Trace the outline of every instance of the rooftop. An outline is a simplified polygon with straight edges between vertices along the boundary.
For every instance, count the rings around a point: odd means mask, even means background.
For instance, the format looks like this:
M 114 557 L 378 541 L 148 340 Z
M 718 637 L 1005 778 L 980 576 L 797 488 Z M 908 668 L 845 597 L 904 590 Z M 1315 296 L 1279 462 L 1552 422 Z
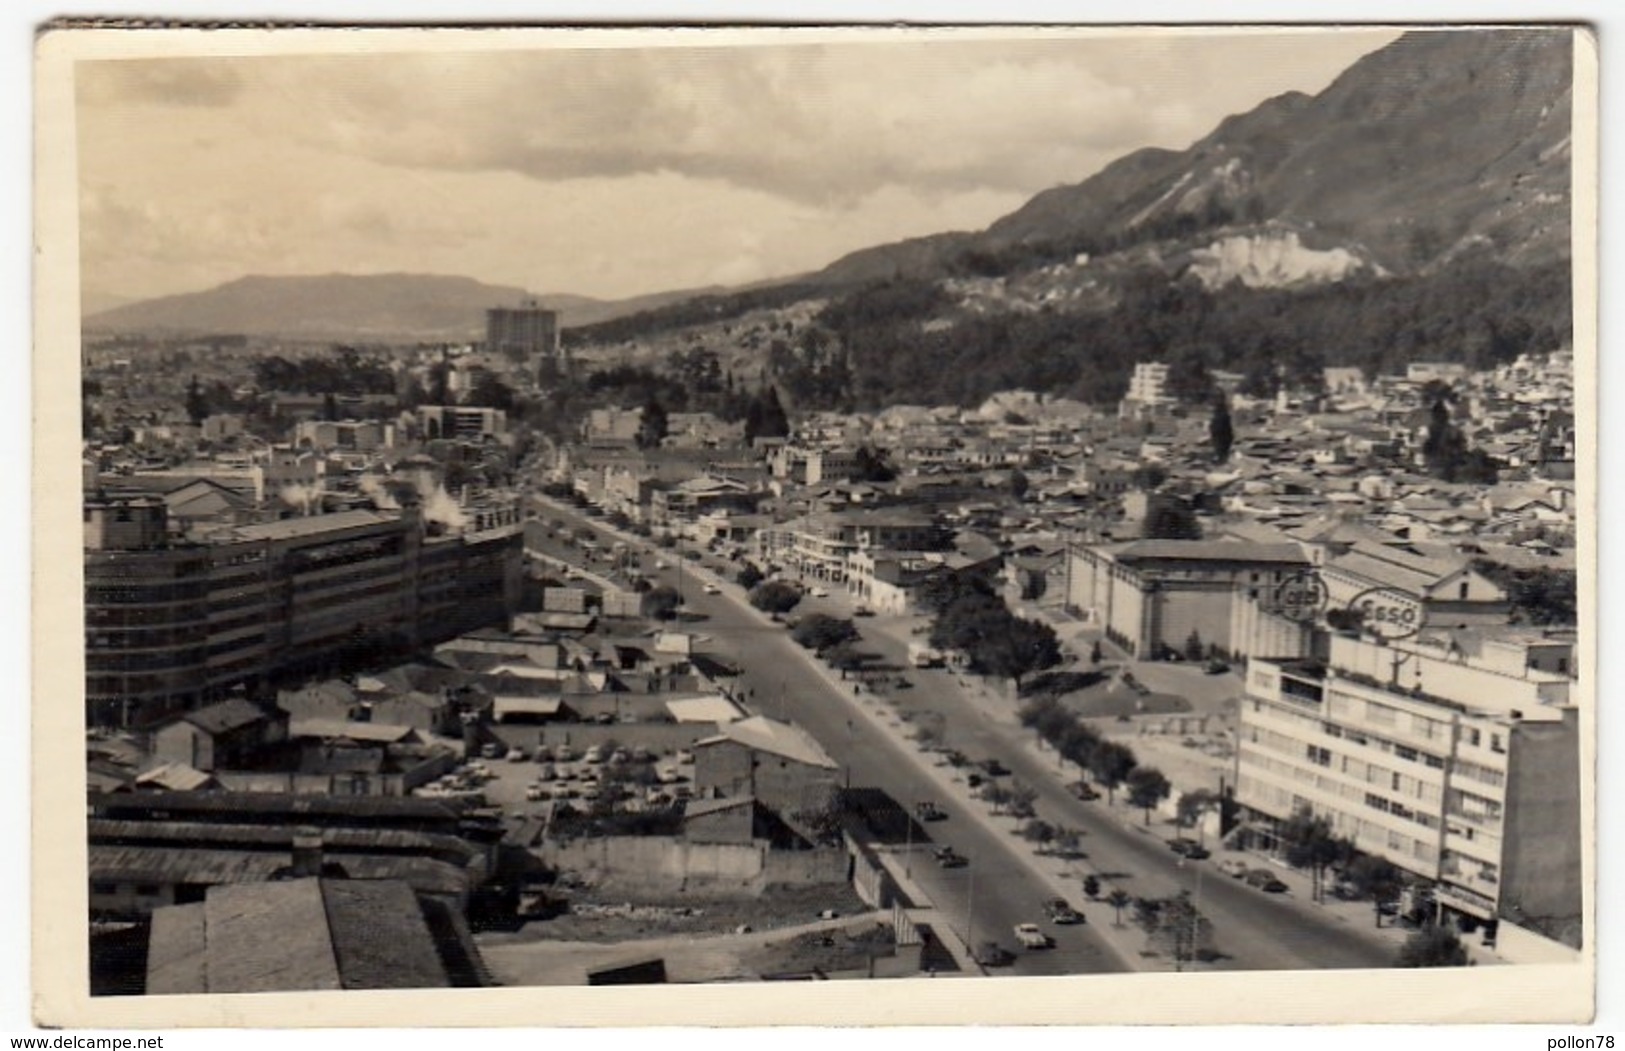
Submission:
M 753 717 L 722 724 L 718 735 L 697 742 L 696 748 L 731 740 L 752 749 L 780 756 L 807 765 L 837 770 L 839 766 L 807 731 L 793 724 L 777 722 L 764 716 Z
M 149 994 L 224 993 L 347 989 L 442 988 L 451 984 L 415 895 L 408 885 L 394 880 L 356 881 L 315 878 L 211 887 L 204 902 L 161 908 L 154 913 L 148 960 Z
M 367 510 L 351 510 L 334 513 L 291 518 L 268 523 L 237 527 L 232 534 L 241 541 L 271 541 L 293 539 L 346 529 L 401 522 L 400 516 Z

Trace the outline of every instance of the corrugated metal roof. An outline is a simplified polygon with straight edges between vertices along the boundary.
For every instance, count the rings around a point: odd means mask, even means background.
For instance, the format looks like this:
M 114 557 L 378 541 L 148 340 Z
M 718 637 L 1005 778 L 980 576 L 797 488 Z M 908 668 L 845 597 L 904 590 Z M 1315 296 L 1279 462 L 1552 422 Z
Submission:
M 696 742 L 696 748 L 729 740 L 755 750 L 766 752 L 808 765 L 837 770 L 840 766 L 829 756 L 812 736 L 803 729 L 792 724 L 778 722 L 762 716 L 754 717 L 722 724 L 719 735 Z

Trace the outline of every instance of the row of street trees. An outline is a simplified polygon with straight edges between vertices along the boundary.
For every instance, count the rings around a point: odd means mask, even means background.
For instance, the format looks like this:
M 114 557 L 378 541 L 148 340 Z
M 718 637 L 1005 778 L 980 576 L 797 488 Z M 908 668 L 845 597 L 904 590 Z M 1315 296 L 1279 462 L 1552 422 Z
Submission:
M 1032 729 L 1064 759 L 1085 770 L 1108 792 L 1108 800 L 1115 802 L 1115 790 L 1126 787 L 1131 804 L 1142 809 L 1148 825 L 1150 811 L 1171 794 L 1172 785 L 1157 768 L 1140 765 L 1133 750 L 1118 742 L 1106 739 L 1096 729 L 1069 710 L 1051 694 L 1032 698 L 1021 709 L 1019 715 L 1024 726 Z

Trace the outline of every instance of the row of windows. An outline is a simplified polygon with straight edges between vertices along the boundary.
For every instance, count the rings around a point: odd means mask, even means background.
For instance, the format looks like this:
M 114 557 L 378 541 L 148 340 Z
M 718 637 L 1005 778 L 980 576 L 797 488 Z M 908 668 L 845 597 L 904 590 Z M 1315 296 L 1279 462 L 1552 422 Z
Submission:
M 202 582 L 141 585 L 132 584 L 92 585 L 86 587 L 86 605 L 115 605 L 152 604 L 184 601 L 201 602 L 207 594 L 207 588 Z
M 1489 786 L 1499 788 L 1505 786 L 1505 775 L 1503 771 L 1467 760 L 1458 758 L 1454 764 L 1454 773 L 1459 776 L 1474 780 Z

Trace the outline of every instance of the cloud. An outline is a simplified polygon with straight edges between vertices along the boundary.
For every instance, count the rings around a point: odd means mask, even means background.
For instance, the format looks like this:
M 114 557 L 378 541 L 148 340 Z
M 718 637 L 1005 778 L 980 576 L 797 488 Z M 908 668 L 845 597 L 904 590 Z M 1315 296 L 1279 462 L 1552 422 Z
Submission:
M 223 107 L 235 101 L 243 91 L 243 78 L 236 63 L 214 59 L 132 59 L 81 62 L 77 70 L 77 88 L 80 101 L 94 105 L 114 103 L 147 102 L 161 105 L 191 107 Z
M 1107 40 L 1058 36 L 1004 41 L 923 40 L 730 47 L 594 48 L 329 55 L 138 64 L 94 77 L 101 90 L 190 106 L 236 101 L 248 128 L 395 166 L 426 171 L 509 171 L 544 182 L 673 174 L 722 182 L 823 206 L 847 208 L 888 186 L 908 185 L 923 192 L 1026 191 L 1082 179 L 1120 153 L 1144 144 L 1182 147 L 1228 113 L 1302 81 L 1302 71 L 1289 69 L 1292 41 L 1247 44 L 1269 56 L 1261 69 L 1235 68 L 1231 46 L 1199 38 Z

